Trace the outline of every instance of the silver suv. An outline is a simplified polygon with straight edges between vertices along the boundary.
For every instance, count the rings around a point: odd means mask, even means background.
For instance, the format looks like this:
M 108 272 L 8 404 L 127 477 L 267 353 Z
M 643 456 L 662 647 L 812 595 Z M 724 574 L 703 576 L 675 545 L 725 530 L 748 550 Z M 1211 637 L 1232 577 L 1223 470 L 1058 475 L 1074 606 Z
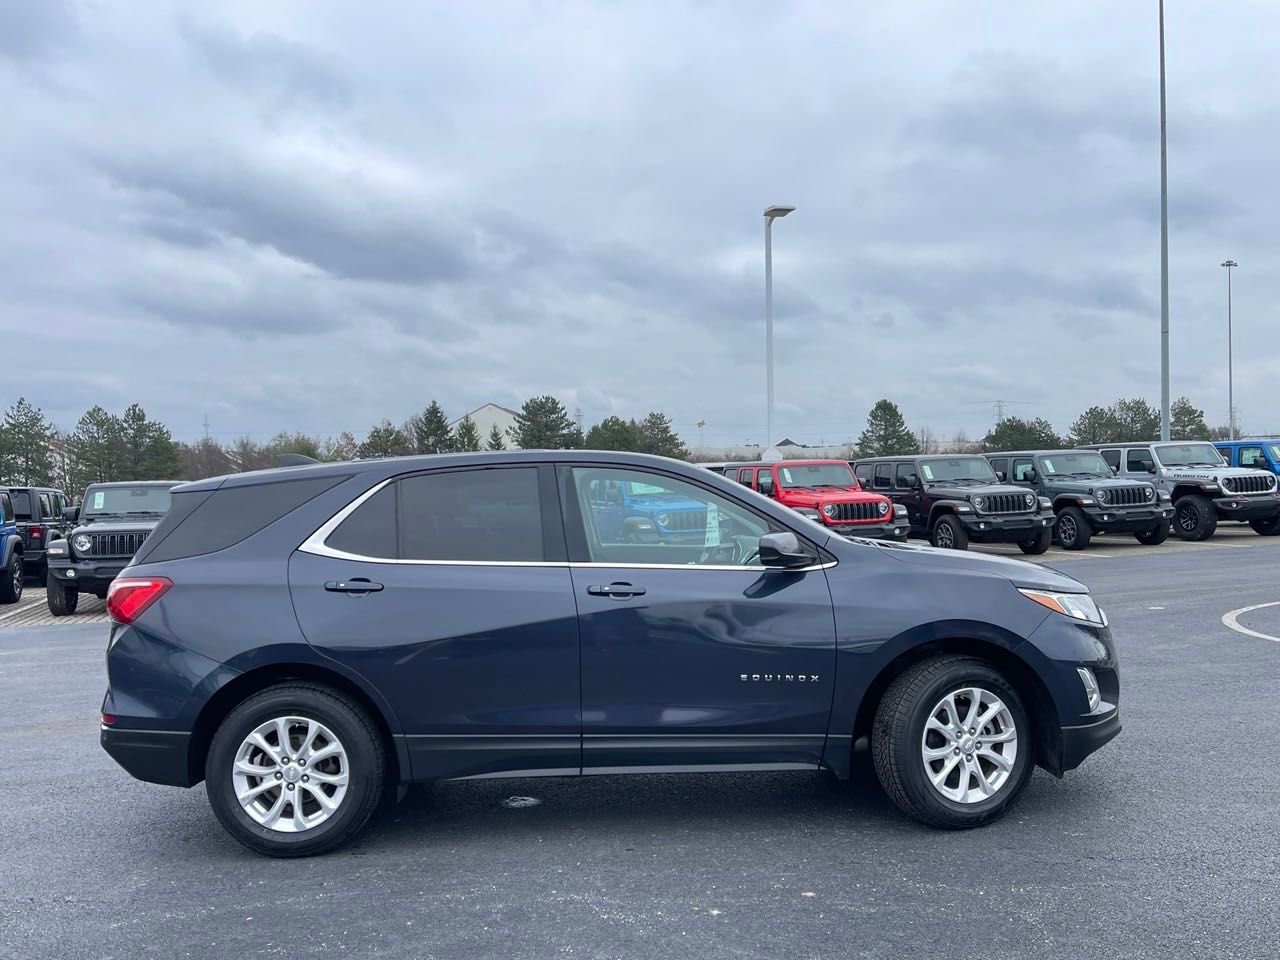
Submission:
M 1267 471 L 1227 466 L 1212 443 L 1205 441 L 1173 441 L 1091 445 L 1118 475 L 1125 478 L 1152 482 L 1173 498 L 1175 510 L 1173 529 L 1184 541 L 1200 541 L 1212 536 L 1219 521 L 1247 522 L 1260 535 L 1280 535 L 1280 492 L 1275 475 Z

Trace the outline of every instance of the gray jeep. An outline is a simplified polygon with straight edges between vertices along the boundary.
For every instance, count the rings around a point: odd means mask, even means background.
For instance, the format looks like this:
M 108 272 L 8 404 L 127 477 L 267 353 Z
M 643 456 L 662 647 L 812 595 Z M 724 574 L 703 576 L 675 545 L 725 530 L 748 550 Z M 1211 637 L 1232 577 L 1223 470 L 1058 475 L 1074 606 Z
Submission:
M 1175 512 L 1173 529 L 1183 540 L 1198 541 L 1210 538 L 1220 521 L 1247 522 L 1259 535 L 1280 535 L 1280 491 L 1277 487 L 1277 477 L 1268 471 L 1227 466 L 1212 443 L 1205 441 L 1176 441 L 1165 443 L 1153 441 L 1096 445 L 1092 446 L 1121 478 L 1132 480 L 1148 480 L 1172 497 Z
M 1146 478 L 1137 481 L 1119 479 L 1097 452 L 1085 450 L 1038 450 L 986 454 L 1000 480 L 1025 487 L 1052 501 L 1056 517 L 1055 538 L 1067 550 L 1084 550 L 1094 534 L 1133 534 L 1140 543 L 1151 545 L 1163 543 L 1167 539 L 1174 510 L 1169 492 L 1160 491 Z

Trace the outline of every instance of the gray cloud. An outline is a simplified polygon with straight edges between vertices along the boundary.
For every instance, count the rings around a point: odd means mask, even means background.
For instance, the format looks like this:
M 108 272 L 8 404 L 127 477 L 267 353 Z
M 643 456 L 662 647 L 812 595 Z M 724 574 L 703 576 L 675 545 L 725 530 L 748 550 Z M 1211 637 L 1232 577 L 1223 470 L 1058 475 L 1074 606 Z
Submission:
M 21 63 L 39 60 L 49 55 L 76 36 L 78 30 L 72 7 L 68 0 L 40 0 L 33 2 L 26 0 L 0 0 L 0 57 Z

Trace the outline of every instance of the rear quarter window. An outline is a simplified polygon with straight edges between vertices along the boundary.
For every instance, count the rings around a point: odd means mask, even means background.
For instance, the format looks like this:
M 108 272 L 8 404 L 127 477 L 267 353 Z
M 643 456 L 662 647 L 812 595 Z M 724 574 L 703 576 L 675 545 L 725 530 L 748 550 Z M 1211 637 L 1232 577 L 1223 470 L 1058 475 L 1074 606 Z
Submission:
M 32 517 L 32 502 L 30 492 L 21 490 L 19 491 L 12 491 L 10 494 L 13 514 L 20 520 L 30 520 Z

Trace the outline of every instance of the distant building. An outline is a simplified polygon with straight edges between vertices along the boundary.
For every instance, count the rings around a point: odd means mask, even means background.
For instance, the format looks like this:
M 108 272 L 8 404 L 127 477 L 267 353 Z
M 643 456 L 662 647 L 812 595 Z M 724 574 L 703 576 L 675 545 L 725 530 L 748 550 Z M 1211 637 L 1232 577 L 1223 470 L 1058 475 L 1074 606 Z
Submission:
M 459 422 L 466 417 L 470 418 L 475 425 L 483 446 L 487 446 L 488 438 L 493 426 L 497 426 L 508 449 L 513 449 L 518 447 L 508 433 L 508 429 L 515 426 L 517 411 L 492 403 L 487 403 L 450 422 L 450 429 L 456 429 Z

